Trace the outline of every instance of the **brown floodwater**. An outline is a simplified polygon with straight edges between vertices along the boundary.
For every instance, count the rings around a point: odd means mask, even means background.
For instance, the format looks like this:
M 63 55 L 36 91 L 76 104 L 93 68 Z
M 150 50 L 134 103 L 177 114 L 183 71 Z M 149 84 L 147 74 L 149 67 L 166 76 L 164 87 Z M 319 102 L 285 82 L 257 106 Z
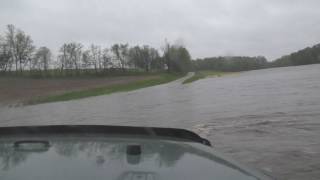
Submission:
M 305 66 L 289 67 L 250 71 L 217 78 L 207 78 L 186 85 L 181 84 L 182 79 L 166 84 L 133 91 L 71 101 L 20 107 L 0 107 L 0 126 L 29 125 L 68 124 L 94 124 L 171 127 L 184 128 L 192 130 L 209 139 L 215 148 L 252 167 L 258 168 L 278 179 L 320 179 L 320 65 L 309 65 Z

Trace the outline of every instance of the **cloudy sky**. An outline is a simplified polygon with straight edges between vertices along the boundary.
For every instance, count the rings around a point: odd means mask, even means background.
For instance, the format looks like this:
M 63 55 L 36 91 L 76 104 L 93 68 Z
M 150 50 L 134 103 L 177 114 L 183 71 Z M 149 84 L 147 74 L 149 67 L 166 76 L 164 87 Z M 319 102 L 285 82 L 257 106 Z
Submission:
M 55 53 L 60 45 L 65 42 L 76 41 L 88 45 L 92 43 L 109 46 L 113 43 L 147 44 L 160 48 L 166 38 L 170 41 L 183 43 L 190 51 L 193 58 L 226 55 L 247 55 L 252 56 L 263 55 L 272 60 L 283 55 L 320 42 L 320 0 L 314 0 L 49 0 L 0 0 L 0 31 L 3 35 L 7 24 L 12 24 L 30 34 L 37 46 L 49 46 Z

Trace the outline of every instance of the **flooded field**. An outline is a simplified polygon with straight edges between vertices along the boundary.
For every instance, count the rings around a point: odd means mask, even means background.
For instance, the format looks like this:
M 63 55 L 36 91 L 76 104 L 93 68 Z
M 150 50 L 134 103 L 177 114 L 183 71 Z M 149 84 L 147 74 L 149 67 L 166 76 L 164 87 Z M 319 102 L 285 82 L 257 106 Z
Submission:
M 103 124 L 145 126 L 156 126 L 186 128 L 194 131 L 209 139 L 215 148 L 250 166 L 258 168 L 278 179 L 320 179 L 320 65 L 303 66 L 279 68 L 251 71 L 218 78 L 209 78 L 197 81 L 190 84 L 182 85 L 182 79 L 166 84 L 129 92 L 72 101 L 11 108 L 7 107 L 0 107 L 0 126 L 28 125 L 67 124 Z

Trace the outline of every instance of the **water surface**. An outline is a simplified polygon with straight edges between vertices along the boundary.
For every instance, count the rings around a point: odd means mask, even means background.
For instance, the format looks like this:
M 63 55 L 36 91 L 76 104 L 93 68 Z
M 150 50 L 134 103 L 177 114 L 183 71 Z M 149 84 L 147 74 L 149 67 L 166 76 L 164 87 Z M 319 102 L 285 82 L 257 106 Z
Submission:
M 13 108 L 0 108 L 0 126 L 28 125 L 67 124 L 94 124 L 173 127 L 190 129 L 208 138 L 217 149 L 229 154 L 235 158 L 250 165 L 255 166 L 281 179 L 320 179 L 320 65 L 303 66 L 279 68 L 251 71 L 218 78 L 208 78 L 184 85 L 181 79 L 171 83 L 133 91 L 72 101 Z

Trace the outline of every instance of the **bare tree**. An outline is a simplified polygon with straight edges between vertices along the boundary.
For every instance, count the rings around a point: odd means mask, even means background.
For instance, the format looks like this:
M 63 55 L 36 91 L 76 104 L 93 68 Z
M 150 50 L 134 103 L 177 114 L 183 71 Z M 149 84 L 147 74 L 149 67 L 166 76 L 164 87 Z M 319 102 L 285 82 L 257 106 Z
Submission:
M 98 73 L 98 67 L 99 69 L 100 70 L 101 70 L 102 64 L 101 65 L 102 58 L 101 47 L 93 44 L 90 47 L 89 52 L 89 56 L 91 61 L 94 66 L 95 72 Z
M 9 70 L 11 69 L 12 61 L 10 49 L 8 45 L 5 40 L 1 37 L 0 38 L 0 71 L 6 72 L 8 68 Z
M 68 57 L 66 56 L 68 56 L 67 51 L 67 44 L 63 44 L 60 49 L 60 51 L 59 49 L 60 53 L 58 57 L 58 61 L 60 62 L 61 69 L 60 67 L 61 71 L 61 72 L 66 68 L 67 64 Z
M 163 49 L 163 57 L 167 66 L 168 70 L 168 72 L 185 72 L 189 71 L 191 64 L 191 57 L 188 51 L 183 45 L 179 44 L 171 45 L 166 41 L 165 40 L 165 45 Z
M 150 69 L 163 70 L 164 66 L 164 64 L 163 60 L 160 56 L 158 50 L 154 48 L 150 48 L 149 50 L 150 64 Z
M 146 72 L 149 72 L 151 68 L 151 66 L 154 62 L 154 61 L 158 60 L 159 55 L 157 50 L 148 46 L 149 45 L 144 45 L 142 49 L 142 55 L 144 68 Z
M 128 57 L 129 55 L 129 65 L 134 66 L 135 69 L 139 68 L 143 68 L 143 60 L 141 50 L 139 46 L 133 46 L 135 47 L 131 47 L 129 50 Z
M 159 57 L 158 51 L 155 49 L 148 46 L 149 45 L 145 45 L 141 47 L 137 46 L 130 48 L 129 53 L 129 61 L 132 66 L 133 64 L 135 68 L 139 68 L 143 69 L 147 72 L 149 72 L 153 67 L 156 68 L 161 66 L 156 66 L 154 65 L 158 63 L 154 62 L 160 60 Z
M 18 67 L 22 73 L 22 71 L 25 65 L 26 65 L 31 62 L 32 55 L 35 49 L 34 45 L 33 47 L 33 42 L 30 36 L 25 34 L 23 31 L 18 29 L 16 30 L 14 26 L 12 25 L 8 25 L 7 27 L 6 40 L 8 45 L 10 49 L 11 56 L 14 60 L 15 61 L 16 71 L 18 71 Z
M 172 65 L 171 60 L 172 62 L 171 57 L 170 49 L 171 51 L 171 46 L 167 41 L 166 39 L 165 42 L 165 43 L 162 49 L 163 51 L 163 56 L 165 63 L 167 67 L 168 72 L 169 72 L 173 71 L 170 69 L 172 69 L 171 65 L 172 67 L 171 63 Z
M 13 62 L 11 63 L 15 63 L 15 69 L 17 73 L 18 69 L 18 65 L 16 49 L 15 47 L 16 47 L 15 37 L 16 31 L 14 25 L 10 24 L 8 25 L 7 26 L 7 31 L 5 35 L 6 44 L 9 46 L 9 49 L 11 56 Z M 11 67 L 10 68 L 11 70 Z
M 85 50 L 84 52 L 83 50 L 82 57 L 82 66 L 86 71 L 89 67 L 90 69 L 91 64 L 92 64 L 90 60 L 90 52 L 89 50 Z
M 82 58 L 82 50 L 83 46 L 82 44 L 73 42 L 74 43 L 63 44 L 61 48 L 60 49 L 60 53 L 59 57 L 61 64 L 61 69 L 74 69 L 78 72 L 79 72 L 81 60 Z
M 23 31 L 19 30 L 18 29 L 16 36 L 16 48 L 17 58 L 19 62 L 20 67 L 20 71 L 22 72 L 25 65 L 27 65 L 31 61 L 33 53 L 35 49 L 35 46 L 33 46 L 33 42 L 30 36 L 25 34 Z
M 69 49 L 70 51 L 69 52 L 71 57 L 72 63 L 73 63 L 76 70 L 78 71 L 79 69 L 81 60 L 82 52 L 83 45 L 79 43 L 70 43 L 69 45 Z
M 36 52 L 33 59 L 32 64 L 32 68 L 36 68 L 36 69 L 41 70 L 43 69 L 46 73 L 49 67 L 49 63 L 51 62 L 51 54 L 52 56 L 50 49 L 46 47 L 40 47 Z
M 102 61 L 103 69 L 109 68 L 107 67 L 112 64 L 111 59 L 111 57 L 109 53 L 109 49 L 108 48 L 104 48 L 102 52 Z
M 118 61 L 119 61 L 121 69 L 124 71 L 128 61 L 128 44 L 114 44 L 111 48 L 111 50 L 115 56 Z

